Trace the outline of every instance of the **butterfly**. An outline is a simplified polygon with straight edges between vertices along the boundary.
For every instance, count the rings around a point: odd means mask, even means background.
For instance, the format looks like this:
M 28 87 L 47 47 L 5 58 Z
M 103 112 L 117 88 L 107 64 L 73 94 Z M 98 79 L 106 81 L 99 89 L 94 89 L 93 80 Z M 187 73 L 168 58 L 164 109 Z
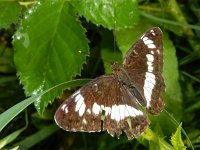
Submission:
M 78 132 L 76 131 L 89 132 L 94 132 L 107 131 L 109 135 L 119 137 L 123 132 L 126 134 L 129 140 L 139 137 L 145 130 L 149 126 L 150 122 L 147 116 L 147 112 L 153 115 L 158 115 L 164 108 L 164 103 L 161 97 L 161 94 L 165 88 L 164 80 L 162 76 L 163 66 L 163 43 L 162 32 L 159 27 L 153 27 L 144 33 L 128 51 L 124 59 L 122 64 L 113 63 L 111 66 L 112 74 L 103 75 L 94 79 L 82 87 L 65 100 L 56 111 L 54 118 L 58 126 L 67 131 Z

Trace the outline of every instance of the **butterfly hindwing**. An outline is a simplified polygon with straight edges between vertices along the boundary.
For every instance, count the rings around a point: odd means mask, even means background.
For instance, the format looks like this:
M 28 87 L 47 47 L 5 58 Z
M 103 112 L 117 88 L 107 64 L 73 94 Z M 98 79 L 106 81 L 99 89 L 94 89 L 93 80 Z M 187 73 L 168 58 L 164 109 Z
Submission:
M 124 131 L 129 139 L 131 139 L 138 136 L 148 127 L 149 123 L 145 113 L 141 111 L 138 107 L 134 96 L 122 85 L 117 80 L 114 75 L 104 75 L 95 79 L 78 90 L 71 96 L 60 106 L 55 114 L 55 118 L 56 122 L 59 126 L 65 130 L 70 131 L 96 132 L 104 131 L 106 130 L 111 136 L 115 136 L 119 137 Z

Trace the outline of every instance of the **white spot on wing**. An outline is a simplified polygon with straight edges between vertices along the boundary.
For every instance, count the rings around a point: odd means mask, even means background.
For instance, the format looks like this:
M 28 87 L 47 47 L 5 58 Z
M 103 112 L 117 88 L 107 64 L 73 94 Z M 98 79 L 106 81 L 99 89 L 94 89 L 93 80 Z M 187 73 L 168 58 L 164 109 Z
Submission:
M 149 32 L 151 32 L 154 37 L 155 35 L 155 33 L 153 29 Z
M 94 84 L 95 91 L 98 91 L 98 85 L 96 84 Z
M 79 116 L 82 116 L 84 114 L 86 106 L 84 100 L 83 96 L 80 94 L 80 92 L 76 94 L 75 97 L 76 106 L 75 109 L 76 112 L 79 111 Z
M 77 95 L 75 98 L 76 105 L 75 110 L 77 112 L 81 106 L 83 102 L 83 100 L 82 100 L 80 95 Z M 80 100 L 79 101 L 79 99 L 80 99 Z
M 100 104 L 99 106 L 96 102 L 93 104 L 92 111 L 93 113 L 97 115 L 98 115 L 101 109 Z
M 84 102 L 83 101 L 83 105 L 82 103 L 80 110 L 79 108 L 79 116 L 82 116 L 84 114 L 86 106 Z
M 157 53 L 160 54 L 160 50 L 158 49 L 157 48 Z
M 91 114 L 91 110 L 89 109 L 87 109 L 88 114 Z
M 152 65 L 149 65 L 148 68 L 148 72 L 153 72 L 153 68 Z
M 61 108 L 61 110 L 65 111 L 66 115 L 68 112 L 68 108 L 66 104 L 64 104 Z
M 144 89 L 144 95 L 146 99 L 147 103 L 147 108 L 150 107 L 150 104 L 152 92 L 154 88 L 156 82 L 155 75 L 153 73 L 153 64 L 154 58 L 152 54 L 148 54 L 146 55 L 147 59 L 147 63 L 148 69 L 145 75 L 145 79 L 144 86 L 143 91 Z
M 111 119 L 118 121 L 120 121 L 119 111 L 119 107 L 117 105 L 113 105 L 111 111 Z
M 71 97 L 73 98 L 80 93 L 80 90 L 79 90 L 75 92 Z
M 126 105 L 113 105 L 111 109 L 111 119 L 118 121 L 125 119 L 127 117 L 135 117 L 139 115 L 143 115 L 143 112 L 139 110 L 134 108 L 134 107 Z
M 146 56 L 149 62 L 153 62 L 154 60 L 154 59 L 153 55 L 149 54 L 146 55 Z
M 62 104 L 61 110 L 63 110 L 64 112 L 66 105 L 65 103 L 63 106 Z
M 85 118 L 83 120 L 84 125 L 85 124 L 87 124 L 87 122 Z
M 153 44 L 148 44 L 147 47 L 152 49 L 157 47 Z
M 154 59 L 153 55 L 149 54 L 146 55 L 147 59 L 148 72 L 153 72 L 153 63 Z
M 156 48 L 156 47 L 153 41 L 147 37 L 143 37 L 142 39 L 144 43 L 147 47 L 152 49 L 155 48 Z
M 95 115 L 99 115 L 100 112 L 101 114 L 103 109 L 105 112 L 105 116 L 106 116 L 110 115 L 111 119 L 118 121 L 125 119 L 127 117 L 135 117 L 139 115 L 143 115 L 143 112 L 131 106 L 125 105 L 116 105 L 116 104 L 111 107 L 106 107 L 103 105 L 98 105 L 96 102 L 93 104 L 92 111 Z

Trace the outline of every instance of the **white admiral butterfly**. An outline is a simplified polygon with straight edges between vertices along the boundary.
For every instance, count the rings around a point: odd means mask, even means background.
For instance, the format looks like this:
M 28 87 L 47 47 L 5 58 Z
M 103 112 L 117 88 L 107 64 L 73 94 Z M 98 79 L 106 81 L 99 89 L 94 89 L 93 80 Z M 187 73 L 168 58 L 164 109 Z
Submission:
M 124 131 L 129 140 L 140 135 L 147 128 L 150 123 L 145 112 L 144 107 L 150 114 L 157 115 L 163 110 L 164 104 L 161 97 L 161 93 L 164 91 L 165 85 L 162 75 L 163 65 L 163 50 L 162 31 L 157 26 L 145 32 L 143 36 L 130 48 L 124 60 L 122 65 L 117 64 L 115 63 L 111 65 L 113 72 L 113 74 L 103 75 L 93 80 L 82 87 L 69 97 L 57 110 L 55 114 L 55 120 L 58 126 L 67 131 L 99 132 L 106 130 L 110 135 L 119 137 Z

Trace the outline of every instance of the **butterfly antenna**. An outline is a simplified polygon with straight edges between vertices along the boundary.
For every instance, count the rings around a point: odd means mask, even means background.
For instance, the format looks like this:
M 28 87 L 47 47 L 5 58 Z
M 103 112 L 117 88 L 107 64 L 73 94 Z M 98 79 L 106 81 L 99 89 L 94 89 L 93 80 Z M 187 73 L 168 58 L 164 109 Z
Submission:
M 181 127 L 181 131 L 185 136 L 189 143 L 189 145 L 190 145 L 192 150 L 194 150 L 194 148 L 190 139 L 184 129 Z M 173 123 L 177 126 L 179 125 L 178 121 L 165 109 L 164 108 L 164 112 L 171 118 Z

